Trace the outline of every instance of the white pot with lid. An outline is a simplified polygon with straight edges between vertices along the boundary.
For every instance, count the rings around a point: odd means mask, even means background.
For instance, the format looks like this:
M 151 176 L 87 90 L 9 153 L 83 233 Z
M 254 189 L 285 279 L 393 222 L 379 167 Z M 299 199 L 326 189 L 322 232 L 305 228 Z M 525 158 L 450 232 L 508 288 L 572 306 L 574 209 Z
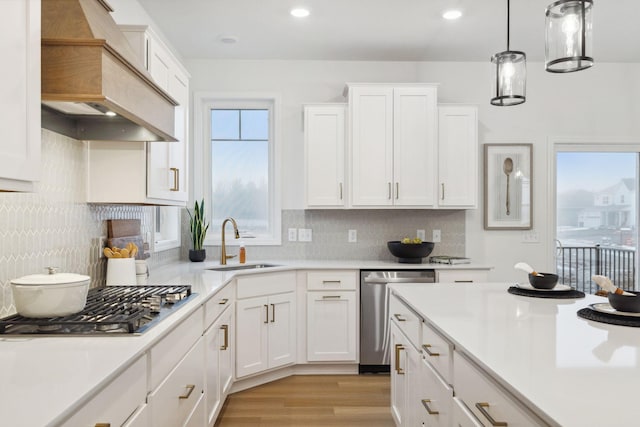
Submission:
M 90 276 L 71 273 L 57 273 L 56 268 L 48 267 L 48 274 L 34 274 L 11 280 L 11 287 L 15 306 L 18 314 L 26 317 L 39 318 L 59 317 L 77 313 L 85 307 L 90 281 Z

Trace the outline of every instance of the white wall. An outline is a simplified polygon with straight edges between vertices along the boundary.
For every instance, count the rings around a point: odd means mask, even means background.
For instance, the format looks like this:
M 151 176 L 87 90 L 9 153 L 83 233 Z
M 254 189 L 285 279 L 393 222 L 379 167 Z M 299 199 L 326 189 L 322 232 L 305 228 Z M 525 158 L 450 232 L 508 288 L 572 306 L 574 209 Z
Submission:
M 590 70 L 564 75 L 553 75 L 545 72 L 541 63 L 528 63 L 527 103 L 513 107 L 494 107 L 489 104 L 490 62 L 482 63 L 279 61 L 220 61 L 192 60 L 185 63 L 192 75 L 191 85 L 193 92 L 278 92 L 282 98 L 284 158 L 283 185 L 283 209 L 299 209 L 303 208 L 303 155 L 302 104 L 309 102 L 343 102 L 342 91 L 346 82 L 439 82 L 439 101 L 479 104 L 480 155 L 483 142 L 528 142 L 534 144 L 533 169 L 534 227 L 540 238 L 540 243 L 522 243 L 522 231 L 484 231 L 483 226 L 483 207 L 466 213 L 466 252 L 476 261 L 494 264 L 491 280 L 517 280 L 523 277 L 511 267 L 518 261 L 526 261 L 541 271 L 553 270 L 553 224 L 549 224 L 553 207 L 549 203 L 553 171 L 549 170 L 550 156 L 553 152 L 549 142 L 556 137 L 587 138 L 592 142 L 640 139 L 640 126 L 638 122 L 639 64 L 597 64 Z M 478 187 L 482 191 L 482 159 Z

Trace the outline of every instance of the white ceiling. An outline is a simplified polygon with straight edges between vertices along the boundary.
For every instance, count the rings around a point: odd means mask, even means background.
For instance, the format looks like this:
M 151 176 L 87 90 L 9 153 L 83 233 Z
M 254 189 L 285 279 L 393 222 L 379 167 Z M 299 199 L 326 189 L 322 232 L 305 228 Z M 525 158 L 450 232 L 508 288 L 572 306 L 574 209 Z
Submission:
M 247 59 L 425 61 L 488 61 L 492 54 L 506 49 L 506 0 L 179 0 L 138 0 L 184 58 Z M 593 17 L 594 37 L 594 57 L 597 62 L 640 62 L 640 25 L 636 22 L 640 16 L 640 0 L 595 0 Z M 511 0 L 511 50 L 525 50 L 529 61 L 544 61 L 544 10 L 552 0 Z M 463 18 L 453 22 L 442 19 L 441 12 L 453 6 L 464 12 Z M 295 6 L 305 6 L 312 14 L 305 19 L 294 19 L 288 12 Z M 220 41 L 221 36 L 235 36 L 239 41 L 234 44 L 225 44 Z

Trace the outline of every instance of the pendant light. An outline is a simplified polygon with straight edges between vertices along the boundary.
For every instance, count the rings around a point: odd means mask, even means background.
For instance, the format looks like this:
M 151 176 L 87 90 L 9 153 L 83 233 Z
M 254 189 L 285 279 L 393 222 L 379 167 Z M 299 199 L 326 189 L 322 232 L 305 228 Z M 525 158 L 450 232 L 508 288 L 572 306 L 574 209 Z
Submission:
M 491 104 L 497 106 L 511 106 L 524 103 L 526 99 L 526 56 L 524 52 L 510 50 L 510 1 L 507 0 L 507 50 L 493 55 L 491 59 L 493 72 L 492 75 L 492 93 Z
M 557 73 L 564 73 L 578 71 L 591 67 L 594 61 L 592 57 L 592 16 L 593 0 L 559 0 L 548 6 L 546 10 L 546 24 L 545 69 L 550 72 Z

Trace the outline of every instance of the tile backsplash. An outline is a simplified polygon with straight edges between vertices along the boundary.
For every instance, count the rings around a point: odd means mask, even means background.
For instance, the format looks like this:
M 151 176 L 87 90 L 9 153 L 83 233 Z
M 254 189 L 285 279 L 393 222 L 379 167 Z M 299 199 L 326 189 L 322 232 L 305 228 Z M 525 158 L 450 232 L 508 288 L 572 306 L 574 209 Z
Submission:
M 146 206 L 122 205 L 91 205 L 86 203 L 87 184 L 86 171 L 87 144 L 43 129 L 41 179 L 33 193 L 0 193 L 0 318 L 15 312 L 9 280 L 31 274 L 43 273 L 48 265 L 58 267 L 60 271 L 90 275 L 92 287 L 104 285 L 106 274 L 106 259 L 99 258 L 100 236 L 107 236 L 106 219 L 141 219 L 143 236 L 151 233 L 153 225 L 153 208 Z M 269 259 L 304 259 L 395 260 L 386 248 L 386 241 L 415 236 L 416 229 L 424 229 L 428 241 L 434 228 L 442 231 L 442 243 L 436 244 L 433 254 L 464 255 L 464 211 L 416 210 L 284 210 L 282 218 L 282 246 L 248 246 L 246 260 Z M 147 261 L 151 269 L 156 265 L 188 259 L 188 215 L 182 214 L 182 248 L 153 254 Z M 288 242 L 288 228 L 312 228 L 312 242 Z M 219 247 L 208 247 L 208 260 L 215 260 L 219 254 Z M 357 229 L 357 243 L 349 243 L 347 238 L 349 229 Z M 229 252 L 235 254 L 238 248 L 230 248 Z

